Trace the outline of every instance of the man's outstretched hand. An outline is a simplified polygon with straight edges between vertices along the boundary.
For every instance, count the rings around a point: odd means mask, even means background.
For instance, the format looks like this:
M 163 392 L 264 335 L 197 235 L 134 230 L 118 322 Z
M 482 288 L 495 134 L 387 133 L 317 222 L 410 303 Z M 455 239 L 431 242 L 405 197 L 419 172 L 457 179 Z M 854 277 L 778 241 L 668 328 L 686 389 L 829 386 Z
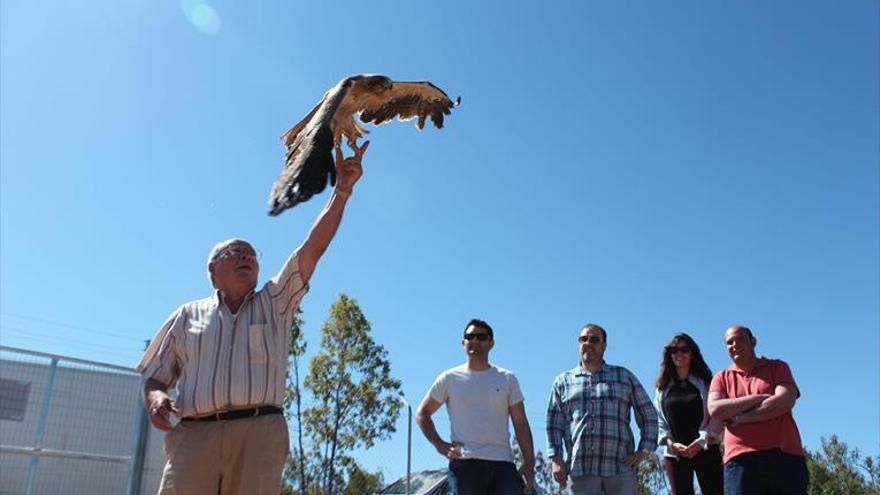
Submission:
M 359 147 L 353 144 L 349 143 L 350 147 L 354 153 L 354 156 L 345 158 L 340 145 L 335 148 L 336 157 L 335 164 L 337 172 L 336 185 L 337 190 L 350 194 L 353 190 L 354 185 L 360 178 L 363 172 L 361 163 L 363 156 L 369 145 L 370 141 L 366 141 Z

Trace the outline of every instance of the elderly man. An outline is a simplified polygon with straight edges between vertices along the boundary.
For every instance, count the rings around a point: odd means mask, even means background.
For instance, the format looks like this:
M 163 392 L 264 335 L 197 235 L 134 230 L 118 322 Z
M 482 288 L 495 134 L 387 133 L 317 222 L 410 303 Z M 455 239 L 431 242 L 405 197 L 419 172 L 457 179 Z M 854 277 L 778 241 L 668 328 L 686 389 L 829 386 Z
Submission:
M 338 228 L 346 203 L 362 173 L 361 160 L 369 142 L 365 142 L 351 158 L 343 158 L 341 149 L 336 149 L 336 188 L 303 244 L 291 255 L 278 274 L 256 291 L 259 268 L 258 258 L 252 246 L 244 240 L 233 239 L 219 243 L 210 253 L 206 267 L 216 292 L 211 297 L 185 304 L 171 314 L 146 351 L 137 368 L 145 376 L 144 397 L 150 420 L 155 427 L 168 433 L 165 440 L 166 462 L 159 494 L 278 494 L 288 446 L 287 426 L 282 412 L 290 328 L 295 309 L 308 289 L 308 282 Z M 180 416 L 181 422 L 172 428 L 169 414 Z M 179 391 L 175 402 L 167 392 L 173 386 Z
M 637 473 L 638 466 L 655 450 L 658 436 L 658 418 L 652 402 L 637 378 L 626 368 L 607 364 L 604 360 L 604 353 L 607 348 L 607 333 L 601 326 L 587 323 L 578 336 L 580 362 L 578 366 L 559 375 L 554 381 L 548 403 L 546 426 L 548 450 L 553 477 L 564 488 L 570 476 L 573 495 L 638 495 Z M 634 410 L 637 424 L 640 430 L 638 449 L 634 448 L 633 434 L 630 427 L 630 410 Z
M 803 495 L 807 494 L 808 472 L 798 429 L 791 412 L 800 394 L 789 367 L 784 361 L 757 356 L 755 352 L 757 341 L 748 327 L 733 324 L 725 333 L 725 343 L 733 364 L 715 375 L 709 388 L 708 409 L 712 417 L 726 423 L 724 442 L 724 490 L 726 495 Z

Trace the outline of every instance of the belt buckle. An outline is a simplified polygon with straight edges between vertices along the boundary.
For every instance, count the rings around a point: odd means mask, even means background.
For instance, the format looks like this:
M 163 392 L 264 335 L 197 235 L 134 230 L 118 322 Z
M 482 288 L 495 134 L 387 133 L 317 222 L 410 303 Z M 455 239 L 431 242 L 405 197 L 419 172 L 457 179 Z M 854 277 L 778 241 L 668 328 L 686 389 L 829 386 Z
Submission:
M 256 417 L 260 415 L 260 408 L 259 406 L 254 408 L 254 413 L 252 417 Z
M 229 411 L 217 411 L 219 412 L 215 412 L 214 415 L 213 415 L 216 421 L 222 421 L 225 419 L 221 418 L 221 414 L 222 415 Z

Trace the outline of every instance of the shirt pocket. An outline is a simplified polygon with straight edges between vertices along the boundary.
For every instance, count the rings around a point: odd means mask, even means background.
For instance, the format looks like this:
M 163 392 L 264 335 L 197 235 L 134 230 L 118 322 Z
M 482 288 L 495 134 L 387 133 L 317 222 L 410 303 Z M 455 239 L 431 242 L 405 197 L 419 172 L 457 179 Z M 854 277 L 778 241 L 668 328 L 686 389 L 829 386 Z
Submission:
M 630 392 L 630 387 L 623 383 L 619 383 L 615 382 L 610 384 L 610 397 L 616 401 L 619 401 L 627 403 L 629 402 Z
M 271 335 L 269 333 L 271 327 L 267 324 L 253 324 L 249 326 L 249 354 L 251 365 L 265 364 L 269 359 L 269 349 Z
M 596 385 L 596 397 L 604 403 L 611 405 L 620 403 L 621 402 L 628 402 L 629 396 L 628 388 L 624 383 L 610 382 L 601 382 Z
M 208 327 L 207 323 L 195 322 L 184 330 L 184 356 L 182 356 L 182 361 L 184 366 L 191 368 L 190 371 L 194 371 L 195 366 L 199 361 L 202 345 L 202 339 L 209 337 Z

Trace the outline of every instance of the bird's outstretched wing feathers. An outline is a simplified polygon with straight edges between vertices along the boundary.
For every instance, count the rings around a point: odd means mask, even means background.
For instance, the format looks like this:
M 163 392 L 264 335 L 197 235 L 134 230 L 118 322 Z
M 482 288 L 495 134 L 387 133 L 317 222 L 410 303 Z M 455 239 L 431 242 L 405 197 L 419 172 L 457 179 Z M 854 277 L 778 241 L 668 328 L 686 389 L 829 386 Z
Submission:
M 446 93 L 429 82 L 399 82 L 395 81 L 391 90 L 384 93 L 380 96 L 372 96 L 364 99 L 364 104 L 360 111 L 360 120 L 365 123 L 371 123 L 379 125 L 389 121 L 396 117 L 402 121 L 418 118 L 417 127 L 422 130 L 428 116 L 437 128 L 443 128 L 444 116 L 451 113 L 451 108 L 457 105 L 460 99 L 453 103 Z
M 336 110 L 346 95 L 352 83 L 347 78 L 329 90 L 309 115 L 282 135 L 282 140 L 287 150 L 285 162 L 280 175 L 273 185 L 270 197 L 270 215 L 274 216 L 299 203 L 306 201 L 326 188 L 328 182 L 334 185 L 336 172 L 332 152 L 334 138 L 331 123 Z
M 323 191 L 329 183 L 334 185 L 336 172 L 332 154 L 333 144 L 339 142 L 342 130 L 333 128 L 334 124 L 347 119 L 352 126 L 357 127 L 352 120 L 354 113 L 359 113 L 361 122 L 379 125 L 396 118 L 402 121 L 417 118 L 417 128 L 423 129 L 428 117 L 437 128 L 443 128 L 444 118 L 460 101 L 453 102 L 442 90 L 428 82 L 393 82 L 391 89 L 380 91 L 362 90 L 362 86 L 350 91 L 364 76 L 352 76 L 341 81 L 327 92 L 315 108 L 302 120 L 282 135 L 282 141 L 287 149 L 285 163 L 281 173 L 272 188 L 269 214 L 275 216 Z M 351 115 L 336 115 L 337 111 Z

